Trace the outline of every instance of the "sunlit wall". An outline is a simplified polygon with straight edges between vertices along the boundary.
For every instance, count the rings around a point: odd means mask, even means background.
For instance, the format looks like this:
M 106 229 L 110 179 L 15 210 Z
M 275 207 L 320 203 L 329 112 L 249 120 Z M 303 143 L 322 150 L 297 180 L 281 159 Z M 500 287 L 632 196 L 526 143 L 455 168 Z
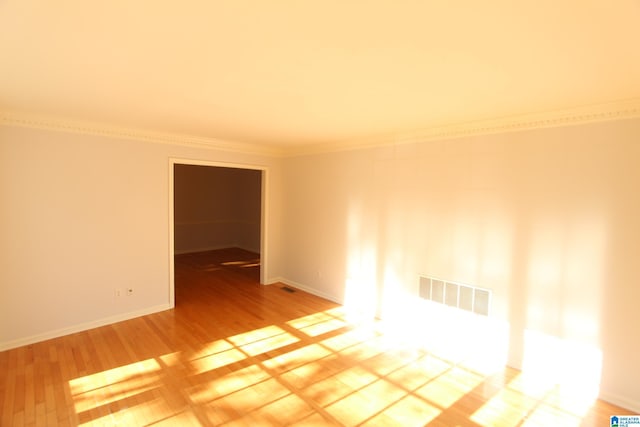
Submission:
M 472 320 L 466 322 L 418 300 L 418 277 L 422 274 L 493 290 L 490 316 L 480 336 L 493 341 L 494 359 L 533 372 L 544 372 L 555 379 L 628 407 L 640 408 L 640 375 L 636 361 L 640 346 L 636 331 L 640 318 L 634 302 L 640 300 L 640 265 L 636 260 L 640 239 L 640 167 L 640 120 L 622 121 L 390 146 L 288 159 L 285 163 L 285 258 L 291 260 L 284 277 L 344 303 L 360 316 L 377 315 L 393 321 L 416 337 L 444 345 L 471 331 Z

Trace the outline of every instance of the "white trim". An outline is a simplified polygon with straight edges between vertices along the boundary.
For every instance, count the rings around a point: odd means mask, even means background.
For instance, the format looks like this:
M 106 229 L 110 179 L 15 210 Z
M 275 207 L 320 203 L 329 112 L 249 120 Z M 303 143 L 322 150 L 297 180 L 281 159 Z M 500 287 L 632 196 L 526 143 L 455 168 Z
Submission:
M 9 111 L 0 111 L 0 125 L 33 128 L 138 140 L 157 143 L 189 146 L 217 150 L 278 157 L 286 157 L 362 149 L 390 145 L 459 138 L 463 137 L 496 134 L 543 128 L 558 127 L 617 120 L 640 118 L 640 97 L 624 100 L 516 115 L 499 117 L 491 119 L 460 122 L 430 126 L 410 131 L 375 135 L 348 140 L 333 141 L 317 144 L 309 144 L 292 146 L 248 143 L 189 135 L 157 132 L 147 130 L 117 127 L 104 124 L 65 120 L 58 118 L 21 114 Z
M 619 396 L 617 395 L 601 391 L 599 395 L 599 399 L 621 407 L 640 415 L 640 401 L 636 399 L 636 400 Z M 609 414 L 612 415 L 621 415 L 619 414 Z
M 261 178 L 261 213 L 260 236 L 260 283 L 265 285 L 271 259 L 270 261 L 267 242 L 268 242 L 268 232 L 269 204 L 269 198 L 268 191 L 269 187 L 268 183 L 269 177 L 268 168 L 264 167 L 260 169 L 262 171 Z
M 316 296 L 323 298 L 341 305 L 345 302 L 340 298 L 334 295 L 323 292 L 316 289 L 291 280 L 284 278 L 280 277 L 272 280 L 275 280 L 269 284 L 281 283 L 304 291 Z
M 433 126 L 406 132 L 401 132 L 343 141 L 292 147 L 286 151 L 285 155 L 290 157 L 379 147 L 384 146 L 452 139 L 474 136 L 498 134 L 528 130 L 569 126 L 618 120 L 640 118 L 640 98 L 634 98 L 615 102 L 576 107 L 550 111 L 501 117 L 492 119 L 453 123 L 440 126 Z
M 3 351 L 67 335 L 92 329 L 143 316 L 171 309 L 173 307 L 168 304 L 156 305 L 158 306 L 149 307 L 131 312 L 123 313 L 112 316 L 59 329 L 15 340 L 0 343 L 0 351 Z
M 174 166 L 176 163 L 171 157 L 169 160 L 169 180 L 168 184 L 169 192 L 168 222 L 169 244 L 168 250 L 169 260 L 169 276 L 168 297 L 169 303 L 172 308 L 175 307 L 175 237 L 174 230 L 175 226 L 174 215 Z
M 276 157 L 284 155 L 282 149 L 271 145 L 257 144 L 191 135 L 160 132 L 140 129 L 116 127 L 101 123 L 95 123 L 69 120 L 57 118 L 20 114 L 8 111 L 0 111 L 0 125 L 30 128 L 109 137 L 142 141 L 163 144 L 177 145 L 232 152 L 262 155 Z
M 260 254 L 261 258 L 260 275 L 260 283 L 265 285 L 270 261 L 268 251 L 268 232 L 267 228 L 268 220 L 268 187 L 267 183 L 269 174 L 267 166 L 261 165 L 234 163 L 170 157 L 169 162 L 169 251 L 169 299 L 171 307 L 175 307 L 175 265 L 174 260 L 175 254 L 174 193 L 174 168 L 175 164 L 217 167 L 233 168 L 251 170 L 258 170 L 262 172 L 261 181 L 261 231 Z

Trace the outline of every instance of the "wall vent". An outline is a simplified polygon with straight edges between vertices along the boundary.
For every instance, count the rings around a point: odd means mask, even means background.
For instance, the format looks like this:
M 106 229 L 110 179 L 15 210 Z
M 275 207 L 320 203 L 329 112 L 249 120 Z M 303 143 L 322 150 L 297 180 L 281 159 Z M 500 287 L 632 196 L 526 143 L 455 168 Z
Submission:
M 484 316 L 488 316 L 490 307 L 491 291 L 487 289 L 466 285 L 426 276 L 420 276 L 419 281 L 419 296 L 424 299 Z

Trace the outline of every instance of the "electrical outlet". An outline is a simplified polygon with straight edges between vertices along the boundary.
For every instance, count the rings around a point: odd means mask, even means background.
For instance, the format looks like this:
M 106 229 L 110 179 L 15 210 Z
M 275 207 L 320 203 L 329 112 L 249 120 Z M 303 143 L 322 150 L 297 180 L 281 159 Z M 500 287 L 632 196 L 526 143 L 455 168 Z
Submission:
M 127 292 L 126 290 L 127 296 L 129 296 L 133 295 L 134 291 L 134 289 L 132 288 L 127 288 Z
M 117 298 L 119 298 L 121 295 L 122 294 L 121 289 L 116 288 L 115 290 L 114 288 L 114 296 Z

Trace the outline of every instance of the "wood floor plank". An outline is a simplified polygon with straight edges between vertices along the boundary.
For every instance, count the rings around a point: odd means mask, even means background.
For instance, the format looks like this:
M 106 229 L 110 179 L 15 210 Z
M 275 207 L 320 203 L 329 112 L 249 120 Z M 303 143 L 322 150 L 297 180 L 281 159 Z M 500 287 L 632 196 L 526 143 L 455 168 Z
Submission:
M 299 290 L 284 292 L 282 283 L 264 287 L 259 284 L 259 256 L 243 250 L 231 249 L 176 256 L 176 309 L 169 310 L 0 353 L 0 426 L 155 425 L 231 426 L 282 425 L 316 426 L 363 425 L 503 426 L 558 425 L 595 426 L 608 424 L 610 415 L 631 412 L 605 402 L 575 402 L 556 388 L 526 390 L 518 371 L 508 368 L 490 374 L 473 371 L 472 365 L 457 364 L 425 349 L 393 347 L 379 329 L 357 327 L 347 322 L 343 307 Z

